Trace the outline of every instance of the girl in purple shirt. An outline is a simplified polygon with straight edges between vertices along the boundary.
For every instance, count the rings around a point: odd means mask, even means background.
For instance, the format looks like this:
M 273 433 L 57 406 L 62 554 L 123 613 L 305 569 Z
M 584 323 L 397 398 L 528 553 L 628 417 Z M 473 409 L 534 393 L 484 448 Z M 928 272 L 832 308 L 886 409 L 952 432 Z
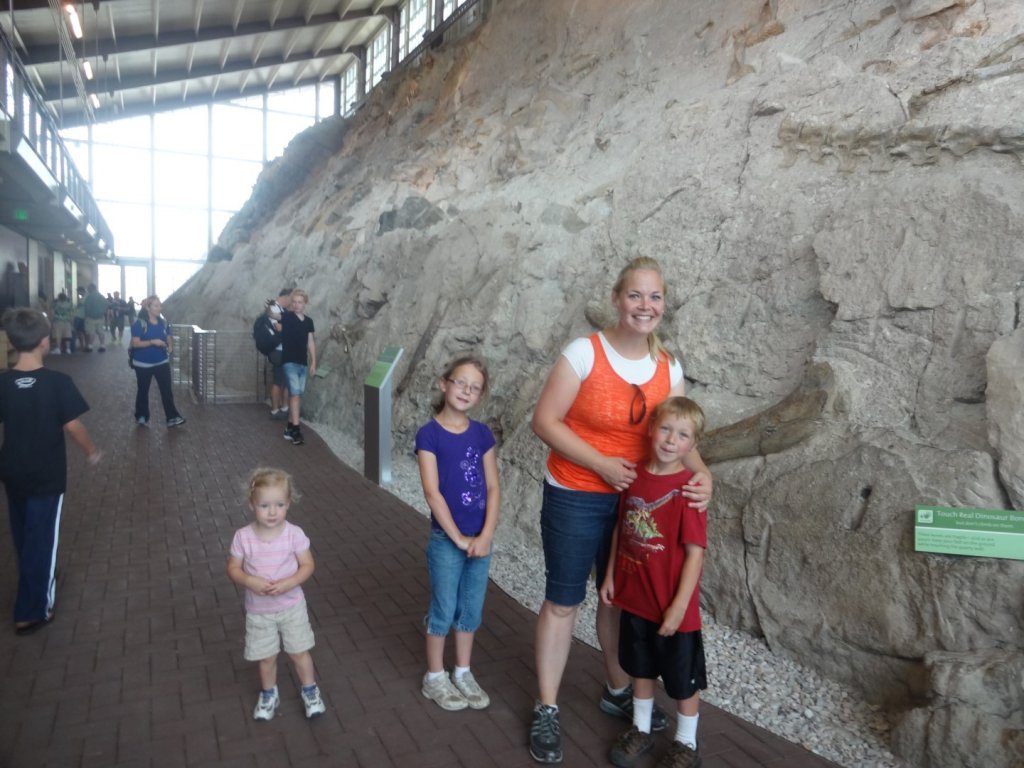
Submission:
M 468 411 L 480 402 L 487 390 L 488 374 L 481 360 L 467 356 L 452 362 L 438 380 L 441 395 L 434 405 L 435 417 L 416 434 L 416 450 L 424 494 L 431 513 L 431 533 L 426 552 L 432 593 L 426 624 L 427 671 L 422 682 L 422 694 L 447 710 L 487 708 L 490 700 L 470 672 L 470 660 L 475 632 L 480 625 L 488 578 L 492 540 L 497 522 L 499 503 L 499 486 L 494 437 L 488 427 L 468 417 Z M 455 667 L 449 679 L 443 664 L 445 638 L 452 627 L 455 632 Z

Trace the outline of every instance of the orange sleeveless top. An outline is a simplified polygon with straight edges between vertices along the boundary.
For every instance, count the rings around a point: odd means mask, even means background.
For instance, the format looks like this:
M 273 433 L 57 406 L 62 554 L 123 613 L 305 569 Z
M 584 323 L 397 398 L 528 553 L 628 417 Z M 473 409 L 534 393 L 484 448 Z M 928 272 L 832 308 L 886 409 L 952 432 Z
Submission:
M 647 412 L 639 424 L 630 424 L 630 408 L 636 393 L 635 387 L 618 376 L 612 368 L 598 335 L 589 336 L 594 352 L 594 367 L 581 383 L 580 390 L 562 421 L 577 435 L 605 456 L 618 456 L 637 463 L 646 458 L 649 448 L 648 426 L 650 415 L 654 408 L 667 398 L 671 387 L 668 357 L 664 352 L 660 356 L 654 376 L 644 384 L 638 385 L 645 395 Z M 571 490 L 612 493 L 617 492 L 597 474 L 574 463 L 552 450 L 549 455 L 546 467 L 557 483 Z M 636 405 L 634 414 L 640 413 Z

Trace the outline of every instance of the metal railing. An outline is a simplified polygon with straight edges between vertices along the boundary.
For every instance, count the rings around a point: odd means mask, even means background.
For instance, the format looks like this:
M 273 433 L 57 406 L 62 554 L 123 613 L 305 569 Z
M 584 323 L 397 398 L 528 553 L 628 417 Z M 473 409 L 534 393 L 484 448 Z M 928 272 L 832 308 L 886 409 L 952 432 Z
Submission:
M 84 226 L 91 226 L 107 248 L 112 248 L 114 243 L 112 232 L 101 214 L 87 182 L 74 165 L 71 155 L 60 136 L 58 127 L 46 105 L 45 101 L 33 85 L 7 34 L 0 27 L 0 111 L 10 121 L 12 129 L 25 139 L 59 186 L 59 190 L 81 213 Z
M 267 385 L 269 364 L 265 356 L 256 351 L 250 331 L 226 331 L 208 330 L 192 325 L 174 325 L 170 326 L 176 352 L 172 362 L 172 384 L 188 388 L 195 402 L 213 404 L 230 404 L 262 402 L 266 399 L 268 391 Z

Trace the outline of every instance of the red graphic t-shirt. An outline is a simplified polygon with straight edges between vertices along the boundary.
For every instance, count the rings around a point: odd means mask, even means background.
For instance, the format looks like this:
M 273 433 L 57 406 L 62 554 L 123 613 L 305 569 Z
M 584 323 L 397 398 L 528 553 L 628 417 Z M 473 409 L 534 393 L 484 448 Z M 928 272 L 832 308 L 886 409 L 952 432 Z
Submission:
M 707 548 L 707 513 L 696 510 L 682 494 L 682 488 L 693 475 L 687 470 L 669 475 L 654 475 L 641 465 L 637 469 L 638 476 L 631 486 L 622 494 L 619 513 L 618 544 L 614 575 L 615 591 L 614 604 L 640 617 L 661 624 L 665 610 L 675 597 L 686 556 L 684 545 L 691 544 Z M 695 631 L 701 628 L 699 609 L 699 578 L 678 631 Z

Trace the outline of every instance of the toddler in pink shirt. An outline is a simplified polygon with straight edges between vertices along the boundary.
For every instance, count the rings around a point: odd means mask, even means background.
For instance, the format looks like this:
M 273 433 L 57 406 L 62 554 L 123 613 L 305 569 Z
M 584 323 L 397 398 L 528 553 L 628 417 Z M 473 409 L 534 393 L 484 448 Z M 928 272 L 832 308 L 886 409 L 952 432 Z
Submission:
M 254 518 L 252 523 L 236 531 L 231 545 L 227 572 L 232 581 L 245 588 L 246 632 L 244 658 L 249 661 L 259 661 L 261 692 L 253 714 L 255 720 L 271 720 L 280 702 L 277 686 L 277 659 L 282 645 L 291 658 L 302 687 L 301 694 L 307 719 L 323 714 L 325 707 L 317 684 L 310 650 L 315 643 L 301 586 L 314 572 L 314 564 L 309 539 L 299 527 L 287 522 L 286 517 L 292 500 L 298 498 L 291 476 L 282 470 L 270 468 L 258 468 L 251 474 L 248 484 L 248 504 Z

